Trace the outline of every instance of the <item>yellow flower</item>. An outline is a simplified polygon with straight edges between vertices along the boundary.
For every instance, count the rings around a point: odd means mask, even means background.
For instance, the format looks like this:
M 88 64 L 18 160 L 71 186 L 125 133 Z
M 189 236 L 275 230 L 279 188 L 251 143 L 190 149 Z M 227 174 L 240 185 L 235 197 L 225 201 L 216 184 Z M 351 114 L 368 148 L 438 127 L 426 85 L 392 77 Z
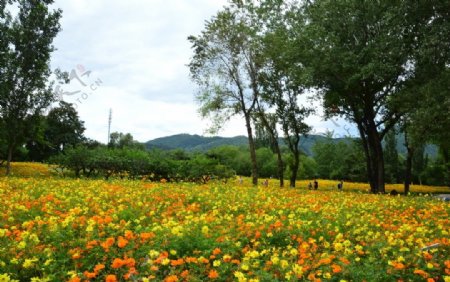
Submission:
M 32 278 L 31 278 L 30 282 L 48 282 L 51 280 L 48 278 L 44 278 L 34 277 Z
M 434 266 L 433 264 L 429 262 L 428 264 L 427 262 L 427 268 L 431 269 L 435 267 Z
M 296 264 L 294 264 L 293 269 L 292 269 L 294 273 L 298 276 L 302 276 L 303 274 L 303 269 L 300 265 Z
M 277 265 L 278 264 L 280 260 L 278 256 L 272 256 L 271 258 L 271 262 L 275 265 Z
M 220 260 L 214 260 L 213 265 L 215 267 L 217 267 L 221 265 L 221 264 Z
M 150 250 L 149 253 L 148 253 L 151 258 L 155 258 L 159 256 L 159 252 L 154 250 Z
M 25 241 L 21 241 L 18 245 L 18 248 L 21 249 L 25 249 L 27 245 Z
M 249 265 L 244 263 L 241 265 L 241 269 L 245 271 L 248 271 L 249 269 Z
M 19 282 L 19 280 L 10 279 L 12 278 L 8 275 L 10 274 L 4 273 L 6 274 L 0 274 L 0 281 L 3 282 Z
M 280 264 L 283 269 L 287 268 L 289 264 L 287 260 L 281 260 L 281 264 Z
M 170 263 L 170 259 L 166 258 L 164 258 L 161 263 L 163 265 L 168 265 Z
M 19 262 L 17 258 L 14 258 L 10 260 L 10 263 L 13 264 L 18 264 Z
M 36 261 L 37 263 L 38 259 L 36 258 L 32 258 L 34 259 L 25 259 L 24 263 L 21 265 L 25 268 L 32 268 L 34 265 Z
M 290 254 L 293 256 L 296 256 L 298 253 L 297 249 L 294 249 L 294 248 L 290 250 Z

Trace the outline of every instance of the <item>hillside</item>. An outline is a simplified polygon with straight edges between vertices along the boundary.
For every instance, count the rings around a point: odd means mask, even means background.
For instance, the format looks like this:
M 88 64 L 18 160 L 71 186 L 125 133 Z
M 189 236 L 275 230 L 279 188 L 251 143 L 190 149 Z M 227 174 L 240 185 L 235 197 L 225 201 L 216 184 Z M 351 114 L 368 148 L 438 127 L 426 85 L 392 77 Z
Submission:
M 198 135 L 182 134 L 178 134 L 176 135 L 168 136 L 155 139 L 148 141 L 144 144 L 147 149 L 151 149 L 156 148 L 165 150 L 182 149 L 188 151 L 206 151 L 213 148 L 225 145 L 240 146 L 248 146 L 247 137 L 243 136 L 227 137 L 221 137 L 217 136 L 211 137 L 206 137 Z M 312 148 L 316 141 L 326 141 L 326 137 L 319 135 L 310 135 L 302 137 L 300 144 L 300 149 L 308 155 L 312 155 Z M 406 154 L 406 149 L 403 144 L 403 138 L 400 134 L 397 138 L 397 149 L 399 153 L 403 155 Z M 438 151 L 436 145 L 427 145 L 425 148 L 425 153 L 431 157 L 435 157 Z M 352 139 L 336 138 L 332 141 L 337 142 L 344 140 L 350 140 Z M 280 138 L 280 144 L 284 143 L 282 138 Z
M 155 148 L 163 149 L 164 150 L 181 149 L 189 151 L 206 151 L 213 148 L 225 145 L 242 146 L 247 146 L 248 144 L 247 137 L 243 136 L 229 137 L 221 137 L 217 136 L 213 137 L 205 137 L 197 135 L 183 134 L 178 134 L 170 136 L 158 138 L 145 143 L 146 148 L 150 149 Z M 326 137 L 319 135 L 309 135 L 301 139 L 300 146 L 301 150 L 310 156 L 312 153 L 312 145 L 319 140 L 325 140 Z M 333 139 L 337 142 L 343 139 Z M 282 138 L 279 143 L 283 143 Z

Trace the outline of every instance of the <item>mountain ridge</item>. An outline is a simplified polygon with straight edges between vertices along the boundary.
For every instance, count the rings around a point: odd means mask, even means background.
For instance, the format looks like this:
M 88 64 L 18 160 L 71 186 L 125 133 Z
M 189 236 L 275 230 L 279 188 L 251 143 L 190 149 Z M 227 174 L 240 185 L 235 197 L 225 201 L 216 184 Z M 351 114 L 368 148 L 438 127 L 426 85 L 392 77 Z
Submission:
M 230 137 L 213 136 L 211 137 L 187 134 L 183 133 L 184 134 L 177 134 L 150 140 L 144 143 L 147 149 L 151 149 L 156 148 L 166 150 L 182 149 L 188 151 L 206 151 L 213 148 L 225 145 L 240 146 L 248 146 L 248 141 L 247 137 L 242 135 L 238 136 Z M 312 153 L 312 145 L 319 140 L 326 140 L 327 137 L 320 135 L 308 135 L 306 136 L 302 136 L 300 143 L 300 149 L 310 156 Z M 337 142 L 346 138 L 336 138 L 332 140 Z M 280 144 L 284 143 L 283 138 L 280 138 Z
M 188 151 L 198 151 L 205 152 L 213 148 L 226 145 L 237 146 L 248 146 L 248 140 L 246 136 L 241 135 L 232 137 L 210 136 L 204 136 L 193 134 L 182 133 L 163 137 L 161 137 L 144 142 L 145 147 L 150 150 L 155 148 L 165 150 L 171 150 L 180 149 Z M 299 148 L 308 155 L 312 156 L 312 146 L 318 141 L 324 141 L 328 139 L 328 137 L 321 135 L 316 135 L 312 134 L 310 135 L 302 136 Z M 425 153 L 432 157 L 437 156 L 437 146 L 430 144 L 425 147 Z M 397 149 L 399 153 L 405 155 L 406 153 L 406 149 L 401 139 L 401 136 L 397 136 Z M 348 137 L 344 138 L 341 137 L 337 138 L 332 138 L 333 142 L 338 142 L 343 141 L 347 142 L 359 139 L 356 137 Z M 283 138 L 279 138 L 280 144 L 284 144 Z

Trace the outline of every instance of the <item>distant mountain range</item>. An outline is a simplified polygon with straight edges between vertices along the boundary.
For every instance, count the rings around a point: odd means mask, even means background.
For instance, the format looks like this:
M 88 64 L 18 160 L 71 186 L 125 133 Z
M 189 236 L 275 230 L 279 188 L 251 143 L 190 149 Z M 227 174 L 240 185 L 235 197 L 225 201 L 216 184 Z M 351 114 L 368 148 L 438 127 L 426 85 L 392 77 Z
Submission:
M 206 137 L 197 135 L 183 134 L 178 134 L 170 136 L 158 138 L 144 143 L 147 149 L 157 148 L 165 150 L 182 149 L 188 151 L 207 151 L 213 148 L 225 145 L 242 146 L 248 146 L 248 140 L 246 136 L 224 137 L 214 136 L 216 137 Z M 312 153 L 312 147 L 314 143 L 320 140 L 326 140 L 326 137 L 319 135 L 309 135 L 301 138 L 300 145 L 301 150 L 310 156 Z M 343 139 L 341 138 L 332 139 L 337 142 Z M 280 137 L 280 145 L 283 141 Z
M 199 151 L 204 152 L 216 147 L 225 145 L 240 146 L 248 146 L 248 141 L 246 136 L 224 137 L 215 136 L 213 137 L 206 137 L 198 135 L 182 134 L 174 135 L 155 139 L 145 142 L 144 144 L 147 149 L 151 149 L 156 148 L 166 150 L 182 149 L 188 151 Z M 327 137 L 320 135 L 310 135 L 301 137 L 300 149 L 308 155 L 312 155 L 312 146 L 318 141 L 323 141 L 327 139 Z M 406 149 L 403 144 L 402 136 L 397 136 L 397 149 L 399 153 L 405 155 L 406 153 Z M 437 147 L 433 145 L 426 145 L 425 152 L 431 157 L 437 156 Z M 350 138 L 333 138 L 334 142 L 353 140 Z M 282 138 L 280 138 L 280 144 L 284 144 Z

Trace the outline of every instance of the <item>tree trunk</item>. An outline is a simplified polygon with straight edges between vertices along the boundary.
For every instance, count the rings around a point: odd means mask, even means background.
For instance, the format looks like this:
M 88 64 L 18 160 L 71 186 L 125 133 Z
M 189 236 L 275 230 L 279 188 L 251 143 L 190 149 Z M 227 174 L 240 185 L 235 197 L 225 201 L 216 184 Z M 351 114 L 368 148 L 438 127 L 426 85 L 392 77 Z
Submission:
M 7 176 L 10 175 L 11 171 L 11 164 L 14 147 L 13 144 L 10 144 L 8 147 L 8 152 L 6 166 L 6 174 Z
M 363 147 L 366 159 L 366 163 L 367 175 L 370 187 L 372 193 L 376 193 L 375 186 L 375 179 L 372 160 L 373 159 L 368 143 L 367 136 L 365 132 L 361 123 L 357 123 L 359 132 Z
M 404 134 L 404 138 L 405 144 L 404 144 L 407 150 L 406 166 L 405 171 L 404 193 L 406 195 L 408 194 L 410 190 L 410 186 L 412 175 L 412 164 L 413 154 L 414 152 L 412 147 L 409 141 L 407 132 L 405 127 Z
M 296 184 L 296 180 L 299 166 L 300 161 L 299 160 L 299 153 L 297 149 L 294 154 L 294 159 L 293 163 L 291 167 L 290 188 L 295 188 Z
M 405 174 L 404 193 L 406 195 L 408 194 L 410 190 L 410 186 L 412 173 L 412 156 L 413 152 L 412 148 L 408 146 L 407 149 L 406 168 Z
M 251 124 L 251 120 L 249 114 L 245 114 L 245 118 L 247 130 L 249 146 L 251 160 L 252 166 L 252 184 L 256 186 L 258 183 L 258 174 L 257 167 L 256 154 L 255 143 L 253 137 L 252 129 Z
M 275 140 L 274 143 L 277 156 L 278 175 L 280 184 L 280 187 L 284 187 L 284 166 L 282 158 L 281 149 L 280 151 L 279 145 L 277 140 Z
M 385 186 L 383 150 L 381 140 L 377 129 L 375 124 L 373 120 L 367 120 L 366 122 L 357 124 L 363 144 L 366 157 L 369 181 L 372 193 L 385 193 Z

